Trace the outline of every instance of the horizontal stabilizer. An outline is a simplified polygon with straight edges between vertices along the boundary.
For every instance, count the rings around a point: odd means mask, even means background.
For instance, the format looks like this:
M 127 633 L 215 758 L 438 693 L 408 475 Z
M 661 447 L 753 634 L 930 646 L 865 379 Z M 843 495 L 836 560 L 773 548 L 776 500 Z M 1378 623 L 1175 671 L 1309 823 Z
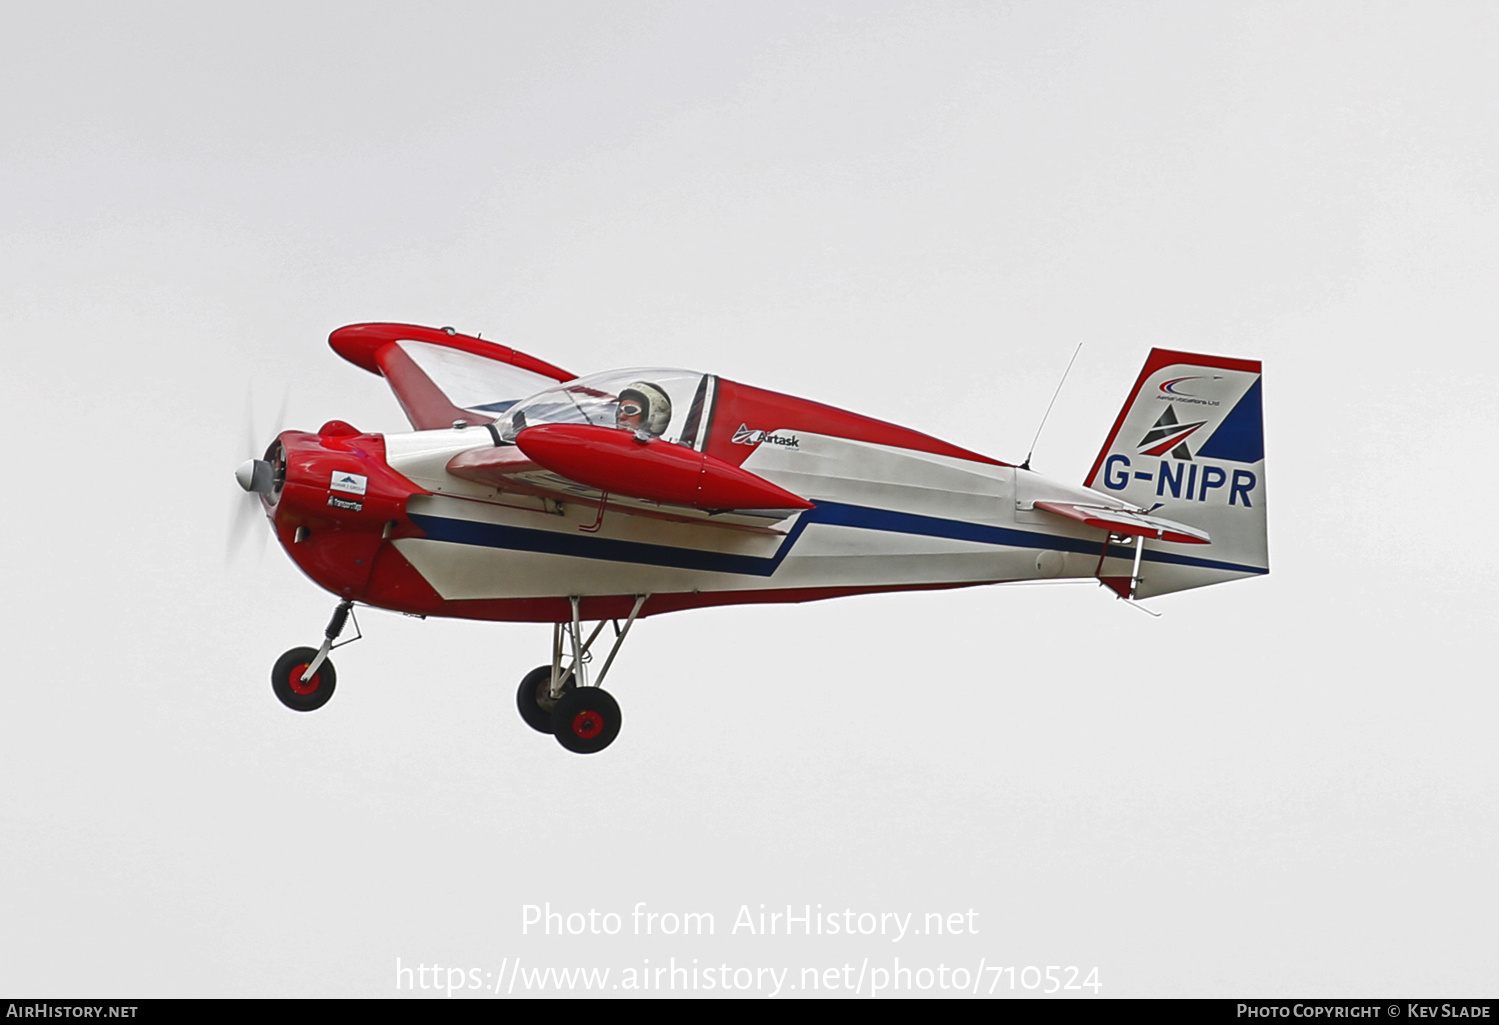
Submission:
M 1210 536 L 1203 530 L 1173 521 L 1127 510 L 1052 501 L 1035 501 L 1035 507 L 1095 528 L 1108 530 L 1113 533 L 1181 543 L 1210 544 Z

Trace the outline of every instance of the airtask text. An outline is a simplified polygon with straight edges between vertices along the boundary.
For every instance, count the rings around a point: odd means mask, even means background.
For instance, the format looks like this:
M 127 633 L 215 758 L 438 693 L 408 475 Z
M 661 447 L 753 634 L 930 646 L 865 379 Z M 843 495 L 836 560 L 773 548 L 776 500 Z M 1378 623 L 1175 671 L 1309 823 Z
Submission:
M 730 439 L 733 444 L 756 445 L 767 443 L 791 449 L 799 449 L 799 438 L 795 435 L 781 435 L 778 430 L 770 431 L 748 428 L 746 424 L 741 424 Z

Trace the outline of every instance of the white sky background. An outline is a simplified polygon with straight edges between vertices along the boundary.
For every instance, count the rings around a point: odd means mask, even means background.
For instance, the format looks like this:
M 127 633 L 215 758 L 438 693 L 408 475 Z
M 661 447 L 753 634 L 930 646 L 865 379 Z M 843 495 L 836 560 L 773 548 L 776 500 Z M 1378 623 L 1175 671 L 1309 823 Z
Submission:
M 3 544 L 7 674 L 0 728 L 0 992 L 40 996 L 393 995 L 396 962 L 497 971 L 502 960 L 604 967 L 666 962 L 786 967 L 987 965 L 1096 965 L 1105 995 L 1495 995 L 1496 790 L 1491 442 L 1495 435 L 1499 12 L 1490 4 L 1120 4 L 62 5 L 28 3 L 0 13 L 0 396 L 10 437 Z M 316 641 L 334 604 L 271 546 L 225 567 L 225 536 L 253 387 L 256 451 L 268 441 L 284 388 L 291 428 L 338 417 L 375 431 L 406 427 L 384 385 L 327 349 L 330 329 L 368 319 L 457 325 L 583 373 L 627 364 L 683 365 L 877 414 L 1018 462 L 1076 341 L 1087 343 L 1035 455 L 1038 471 L 1080 482 L 1151 345 L 1264 360 L 1272 576 L 1160 599 L 1152 620 L 1093 587 L 995 588 L 681 614 L 640 623 L 610 677 L 626 726 L 607 753 L 580 759 L 519 722 L 514 685 L 547 655 L 546 627 L 415 620 L 369 611 L 363 641 L 338 653 L 339 695 L 316 715 L 291 714 L 271 696 L 267 671 L 282 649 Z M 977 936 L 848 939 L 728 936 L 740 904 L 883 912 L 978 911 Z M 521 906 L 714 911 L 718 935 L 700 940 L 521 936 Z

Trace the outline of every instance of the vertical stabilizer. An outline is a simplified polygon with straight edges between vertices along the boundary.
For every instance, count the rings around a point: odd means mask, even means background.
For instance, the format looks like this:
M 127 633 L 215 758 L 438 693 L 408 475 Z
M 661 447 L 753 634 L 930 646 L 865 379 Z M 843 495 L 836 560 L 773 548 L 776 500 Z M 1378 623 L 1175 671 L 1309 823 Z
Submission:
M 1135 596 L 1147 597 L 1268 572 L 1264 446 L 1260 362 L 1153 349 L 1085 482 L 1086 486 L 1205 531 L 1212 537 L 1210 546 L 1148 541 Z

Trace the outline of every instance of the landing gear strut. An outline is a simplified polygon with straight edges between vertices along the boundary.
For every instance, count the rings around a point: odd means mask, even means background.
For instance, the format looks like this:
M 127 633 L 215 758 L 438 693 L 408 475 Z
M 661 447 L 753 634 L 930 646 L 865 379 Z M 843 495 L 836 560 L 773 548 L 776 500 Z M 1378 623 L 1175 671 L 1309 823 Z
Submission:
M 595 753 L 607 747 L 619 733 L 622 718 L 618 702 L 600 686 L 649 595 L 638 595 L 623 628 L 614 620 L 615 637 L 610 652 L 591 687 L 587 682 L 587 665 L 591 660 L 590 649 L 602 632 L 606 621 L 600 621 L 585 641 L 582 635 L 578 596 L 570 596 L 572 615 L 570 624 L 554 624 L 551 664 L 534 669 L 521 682 L 517 697 L 519 711 L 526 723 L 539 732 L 552 733 L 563 747 L 576 753 Z M 570 641 L 571 659 L 569 665 L 563 666 L 564 632 Z
M 336 670 L 328 655 L 332 649 L 363 638 L 353 614 L 353 602 L 345 600 L 337 606 L 325 631 L 325 640 L 319 649 L 299 647 L 288 650 L 277 661 L 272 671 L 272 687 L 277 698 L 287 707 L 297 711 L 312 711 L 322 707 L 332 697 L 336 682 Z M 339 644 L 335 642 L 351 618 L 354 622 L 356 636 Z

